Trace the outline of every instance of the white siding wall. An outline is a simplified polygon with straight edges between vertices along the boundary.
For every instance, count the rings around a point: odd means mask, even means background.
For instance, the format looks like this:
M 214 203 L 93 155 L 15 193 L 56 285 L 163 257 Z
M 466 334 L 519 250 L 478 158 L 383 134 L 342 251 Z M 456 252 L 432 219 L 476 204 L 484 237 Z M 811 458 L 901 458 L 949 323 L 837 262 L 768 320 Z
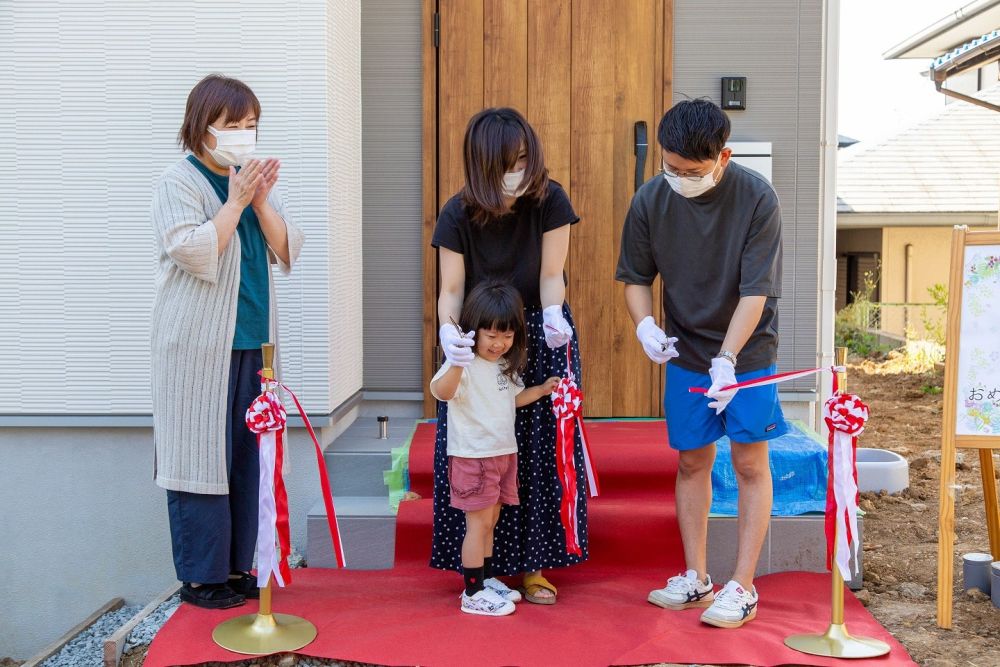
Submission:
M 360 1 L 350 0 L 203 2 L 197 0 L 141 1 L 8 0 L 0 3 L 0 187 L 0 337 L 5 345 L 2 376 L 18 380 L 0 382 L 0 414 L 149 414 L 149 321 L 154 288 L 155 257 L 149 215 L 152 184 L 165 167 L 181 157 L 175 141 L 189 90 L 205 74 L 216 72 L 244 79 L 261 99 L 260 152 L 284 160 L 280 184 L 295 220 L 304 228 L 308 239 L 294 275 L 277 280 L 286 381 L 299 389 L 308 412 L 329 412 L 362 387 Z

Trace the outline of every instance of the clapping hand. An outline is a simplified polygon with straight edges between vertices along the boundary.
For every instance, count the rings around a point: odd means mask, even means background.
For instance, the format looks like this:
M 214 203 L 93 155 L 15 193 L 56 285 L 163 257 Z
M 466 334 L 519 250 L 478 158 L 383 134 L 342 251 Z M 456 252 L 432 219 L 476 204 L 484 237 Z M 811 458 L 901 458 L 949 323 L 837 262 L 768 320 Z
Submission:
M 257 184 L 252 200 L 251 205 L 255 208 L 262 207 L 266 202 L 270 192 L 278 179 L 280 167 L 280 160 L 273 158 L 269 158 L 263 161 L 263 165 L 261 171 L 261 176 Z

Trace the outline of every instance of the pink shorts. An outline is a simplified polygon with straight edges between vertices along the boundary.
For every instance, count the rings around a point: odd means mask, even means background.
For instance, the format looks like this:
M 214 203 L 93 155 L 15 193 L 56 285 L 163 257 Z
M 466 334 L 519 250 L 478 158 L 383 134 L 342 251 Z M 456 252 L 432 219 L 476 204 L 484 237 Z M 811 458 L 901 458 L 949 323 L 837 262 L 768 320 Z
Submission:
M 499 503 L 510 505 L 519 505 L 517 486 L 517 454 L 507 454 L 493 457 L 479 458 L 449 457 L 448 469 L 451 507 L 465 511 L 475 511 L 489 508 Z

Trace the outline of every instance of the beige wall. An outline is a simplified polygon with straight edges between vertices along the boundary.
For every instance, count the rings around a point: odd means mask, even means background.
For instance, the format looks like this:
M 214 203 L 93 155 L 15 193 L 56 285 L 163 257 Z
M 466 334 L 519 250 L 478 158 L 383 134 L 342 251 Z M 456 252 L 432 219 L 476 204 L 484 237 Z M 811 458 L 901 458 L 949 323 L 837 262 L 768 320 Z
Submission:
M 855 229 L 837 230 L 837 254 L 864 252 L 882 252 L 882 230 L 878 228 L 871 228 L 867 229 Z
M 933 303 L 927 288 L 939 283 L 947 285 L 948 279 L 952 228 L 948 227 L 887 227 L 882 229 L 882 251 L 881 298 L 884 303 Z M 925 309 L 894 307 L 883 308 L 882 319 L 882 328 L 889 333 L 904 335 L 907 325 L 919 335 L 923 333 L 925 318 L 935 320 L 943 315 L 942 309 L 934 308 Z M 909 244 L 909 285 L 907 289 L 907 248 Z

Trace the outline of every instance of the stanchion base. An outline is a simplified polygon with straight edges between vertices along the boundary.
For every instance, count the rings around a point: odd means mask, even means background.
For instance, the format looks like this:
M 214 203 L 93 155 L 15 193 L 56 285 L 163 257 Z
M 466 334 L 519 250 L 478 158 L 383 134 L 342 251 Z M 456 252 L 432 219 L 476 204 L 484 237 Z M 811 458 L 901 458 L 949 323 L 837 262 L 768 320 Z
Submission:
M 803 634 L 790 636 L 785 639 L 785 645 L 797 651 L 813 655 L 841 658 L 854 659 L 877 657 L 886 654 L 890 651 L 890 646 L 886 643 L 876 639 L 861 637 L 854 637 L 849 634 L 845 625 L 841 624 L 831 624 L 825 634 Z
M 213 631 L 212 638 L 219 646 L 234 652 L 252 655 L 258 655 L 297 650 L 309 644 L 317 636 L 317 629 L 312 623 L 302 618 L 286 614 L 248 614 L 231 619 L 219 624 Z

